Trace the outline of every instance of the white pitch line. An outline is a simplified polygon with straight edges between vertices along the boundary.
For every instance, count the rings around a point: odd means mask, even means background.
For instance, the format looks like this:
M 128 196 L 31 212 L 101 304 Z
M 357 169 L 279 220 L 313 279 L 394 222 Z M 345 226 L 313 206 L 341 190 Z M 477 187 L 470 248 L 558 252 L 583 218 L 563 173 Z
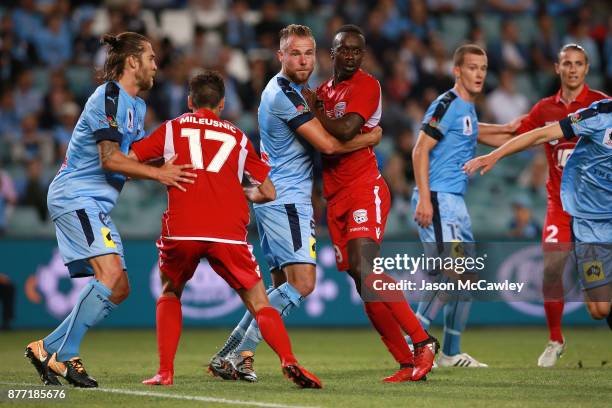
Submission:
M 73 388 L 73 390 L 84 391 L 84 392 L 93 391 L 128 395 L 152 397 L 184 400 L 208 402 L 232 405 L 241 405 L 262 407 L 271 408 L 317 408 L 312 406 L 304 406 L 286 405 L 274 403 L 260 402 L 255 401 L 235 400 L 220 398 L 201 396 L 182 395 L 176 394 L 148 391 L 142 391 L 122 389 L 106 388 Z M 6 382 L 0 382 L 1 385 L 29 386 L 32 387 L 43 387 L 38 384 Z

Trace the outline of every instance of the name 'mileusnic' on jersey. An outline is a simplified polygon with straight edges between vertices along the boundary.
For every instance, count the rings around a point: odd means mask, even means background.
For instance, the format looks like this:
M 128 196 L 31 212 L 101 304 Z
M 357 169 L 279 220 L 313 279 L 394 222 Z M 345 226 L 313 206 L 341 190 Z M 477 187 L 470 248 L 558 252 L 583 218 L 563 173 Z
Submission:
M 369 132 L 378 125 L 382 112 L 382 102 L 380 84 L 375 78 L 360 69 L 350 78 L 334 85 L 333 78 L 320 85 L 317 90 L 317 97 L 323 101 L 326 114 L 331 118 L 339 118 L 349 113 L 356 113 L 362 117 L 365 123 L 360 130 L 363 134 Z M 324 195 L 328 200 L 335 198 L 339 191 L 350 188 L 351 186 L 368 185 L 380 177 L 373 147 L 366 147 L 350 153 L 335 155 L 322 155 Z
M 429 180 L 431 191 L 459 194 L 463 195 L 467 189 L 468 175 L 461 169 L 465 163 L 474 157 L 475 153 L 478 135 L 478 120 L 474 104 L 463 100 L 452 88 L 438 97 L 431 103 L 424 117 L 421 129 L 424 133 L 438 141 L 430 153 Z
M 103 213 L 108 214 L 114 206 L 126 179 L 123 175 L 106 171 L 101 167 L 97 143 L 104 140 L 108 140 L 119 143 L 122 154 L 127 154 L 132 143 L 144 137 L 144 121 L 146 105 L 141 98 L 130 96 L 117 82 L 108 82 L 99 86 L 88 99 L 73 131 L 63 164 L 49 187 L 48 198 L 48 206 L 51 218 L 55 219 L 63 214 L 93 205 L 97 205 Z
M 612 219 L 612 98 L 592 103 L 590 107 L 578 111 L 561 120 L 560 124 L 565 138 L 570 139 L 577 136 L 580 138 L 573 153 L 568 160 L 563 172 L 561 188 L 561 198 L 564 210 L 573 216 L 588 219 Z
M 148 137 L 133 145 L 132 149 L 140 161 L 163 157 L 167 160 L 178 154 L 175 164 L 192 164 L 194 168 L 187 170 L 198 174 L 194 184 L 183 184 L 187 191 L 183 192 L 176 188 L 168 188 L 168 205 L 162 219 L 162 237 L 170 239 L 197 240 L 242 244 L 246 244 L 247 228 L 249 221 L 249 208 L 241 183 L 245 174 L 257 183 L 263 183 L 271 168 L 261 160 L 246 135 L 231 123 L 220 119 L 209 109 L 201 109 L 194 113 L 186 113 L 160 126 Z
M 285 204 L 304 204 L 311 205 L 313 162 L 314 149 L 296 133 L 296 129 L 305 123 L 314 118 L 301 94 L 303 87 L 292 82 L 280 73 L 269 81 L 262 94 L 258 112 L 258 121 L 261 140 L 260 145 L 262 159 L 272 167 L 269 176 L 275 186 L 277 194 L 276 200 L 265 204 L 255 204 L 255 206 Z

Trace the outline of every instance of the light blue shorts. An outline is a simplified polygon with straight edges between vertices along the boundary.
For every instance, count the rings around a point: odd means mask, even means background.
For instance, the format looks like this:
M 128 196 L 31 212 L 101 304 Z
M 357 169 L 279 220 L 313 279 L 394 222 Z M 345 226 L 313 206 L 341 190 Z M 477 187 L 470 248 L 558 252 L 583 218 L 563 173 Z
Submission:
M 433 213 L 432 223 L 426 228 L 418 227 L 419 237 L 424 247 L 424 254 L 428 257 L 467 256 L 475 257 L 474 239 L 472 231 L 471 220 L 463 196 L 458 194 L 431 191 L 431 198 Z M 416 212 L 419 194 L 415 188 L 411 201 L 412 215 Z M 436 271 L 428 271 L 431 273 Z
M 121 257 L 123 268 L 126 269 L 123 253 L 123 246 L 118 232 L 109 215 L 102 213 L 97 207 L 91 207 L 69 212 L 58 217 L 54 221 L 59 250 L 65 263 L 69 270 L 71 277 L 80 277 L 91 276 L 95 273 L 88 260 L 94 257 L 107 254 L 117 254 Z
M 572 233 L 574 238 L 576 259 L 578 272 L 583 289 L 587 290 L 610 284 L 612 281 L 612 220 L 590 220 L 574 217 L 572 220 Z
M 316 249 L 315 226 L 312 206 L 300 204 L 280 204 L 274 205 L 259 206 L 254 208 L 261 246 L 270 270 L 281 269 L 286 265 L 301 263 L 316 264 Z

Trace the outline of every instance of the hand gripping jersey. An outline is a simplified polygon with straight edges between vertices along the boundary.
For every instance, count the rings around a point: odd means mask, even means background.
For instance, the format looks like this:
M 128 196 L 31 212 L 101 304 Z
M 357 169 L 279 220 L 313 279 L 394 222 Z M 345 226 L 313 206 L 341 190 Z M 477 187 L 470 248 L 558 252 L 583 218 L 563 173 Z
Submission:
M 318 98 L 323 101 L 326 114 L 332 118 L 338 118 L 350 113 L 357 113 L 364 119 L 365 123 L 361 129 L 361 133 L 367 133 L 377 126 L 381 118 L 382 108 L 381 91 L 379 82 L 373 77 L 360 69 L 349 79 L 334 85 L 332 78 L 318 87 L 317 92 Z M 329 201 L 340 196 L 339 191 L 348 192 L 352 187 L 366 186 L 375 182 L 380 176 L 373 147 L 368 147 L 350 153 L 335 155 L 323 155 L 323 173 L 324 195 Z
M 103 170 L 100 164 L 97 142 L 108 140 L 119 143 L 121 152 L 127 154 L 132 143 L 144 137 L 144 121 L 146 106 L 143 100 L 138 97 L 131 97 L 117 82 L 108 82 L 99 86 L 89 98 L 72 134 L 64 162 L 50 186 L 47 199 L 50 214 L 53 220 L 64 214 L 83 208 L 95 206 L 104 214 L 109 214 L 115 204 L 126 179 L 123 175 Z
M 259 157 L 245 134 L 228 121 L 220 120 L 211 110 L 201 109 L 194 113 L 188 113 L 167 122 L 154 131 L 149 137 L 131 146 L 140 161 L 162 157 L 167 160 L 177 153 L 175 164 L 192 164 L 195 168 L 190 170 L 198 174 L 194 184 L 185 184 L 186 192 L 173 188 L 168 188 L 168 207 L 162 218 L 162 237 L 167 239 L 222 242 L 226 243 L 245 244 L 249 219 L 249 209 L 241 184 L 244 173 L 259 184 L 264 181 L 270 169 Z

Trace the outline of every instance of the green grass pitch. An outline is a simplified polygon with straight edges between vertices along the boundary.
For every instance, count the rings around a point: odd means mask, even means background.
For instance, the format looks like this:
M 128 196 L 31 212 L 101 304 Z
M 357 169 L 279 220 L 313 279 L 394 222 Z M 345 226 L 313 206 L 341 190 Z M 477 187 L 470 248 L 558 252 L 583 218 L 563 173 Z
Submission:
M 362 407 L 526 407 L 585 407 L 612 406 L 612 333 L 607 329 L 565 329 L 568 350 L 554 369 L 540 369 L 535 365 L 546 341 L 546 330 L 542 328 L 471 328 L 464 334 L 463 349 L 492 366 L 487 369 L 438 369 L 429 375 L 428 381 L 417 383 L 383 384 L 380 380 L 394 371 L 396 366 L 373 331 L 368 329 L 290 329 L 295 354 L 303 365 L 321 378 L 324 384 L 324 390 L 300 390 L 282 377 L 277 358 L 265 344 L 259 347 L 256 357 L 256 368 L 260 381 L 255 384 L 221 380 L 205 374 L 204 364 L 229 333 L 227 329 L 201 330 L 184 330 L 175 363 L 175 385 L 168 387 L 141 386 L 140 381 L 154 374 L 157 366 L 156 342 L 154 330 L 93 330 L 86 337 L 81 351 L 86 368 L 100 382 L 101 390 L 79 390 L 65 385 L 69 406 L 86 407 L 189 407 L 194 406 L 219 407 L 241 406 Z M 8 389 L 37 388 L 40 382 L 33 368 L 23 356 L 25 344 L 46 334 L 41 331 L 0 332 L 0 355 L 3 363 L 0 372 L 0 404 L 7 401 Z M 15 406 L 42 406 L 56 402 L 28 402 L 22 399 Z

